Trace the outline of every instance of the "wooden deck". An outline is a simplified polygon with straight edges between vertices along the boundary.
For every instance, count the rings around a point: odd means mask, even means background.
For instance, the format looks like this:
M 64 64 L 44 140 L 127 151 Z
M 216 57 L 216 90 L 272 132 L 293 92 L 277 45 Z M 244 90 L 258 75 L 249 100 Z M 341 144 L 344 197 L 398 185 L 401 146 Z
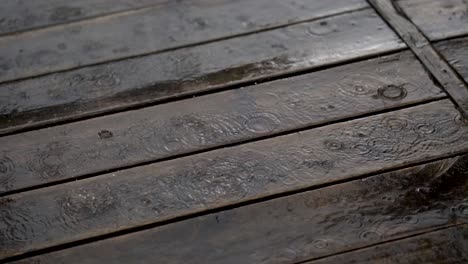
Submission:
M 286 264 L 351 263 L 468 263 L 468 2 L 461 0 L 203 0 L 183 1 L 143 0 L 77 0 L 67 3 L 56 0 L 2 0 L 0 4 L 0 263 L 166 263 Z

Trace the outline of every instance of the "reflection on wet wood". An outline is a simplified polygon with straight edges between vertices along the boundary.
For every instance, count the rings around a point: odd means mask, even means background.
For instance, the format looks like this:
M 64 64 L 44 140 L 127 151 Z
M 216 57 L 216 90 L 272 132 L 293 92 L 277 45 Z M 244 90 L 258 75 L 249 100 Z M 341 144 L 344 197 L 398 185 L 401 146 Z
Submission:
M 0 129 L 4 132 L 26 127 L 125 108 L 198 92 L 211 90 L 233 84 L 312 68 L 395 50 L 404 47 L 396 36 L 372 10 L 364 10 L 265 32 L 257 34 L 169 52 L 80 69 L 2 85 L 0 89 L 1 120 Z
M 461 38 L 445 41 L 439 42 L 434 45 L 436 48 L 444 57 L 457 71 L 464 79 L 468 84 L 468 37 Z
M 7 215 L 3 218 L 22 225 L 6 225 L 2 231 L 7 233 L 1 243 L 3 257 L 19 254 L 29 251 L 104 234 L 128 228 L 156 222 L 271 195 L 351 178 L 468 151 L 468 126 L 461 118 L 448 99 L 411 108 L 336 124 L 271 139 L 223 149 L 117 172 L 97 177 L 9 196 L 2 200 L 0 208 Z M 51 164 L 47 169 L 63 168 L 50 162 L 63 154 L 58 151 L 54 156 L 44 156 L 43 164 Z M 345 198 L 342 205 L 350 209 L 350 203 L 354 202 L 366 204 L 367 198 L 360 200 Z M 274 124 L 268 116 L 263 116 L 255 127 Z M 442 224 L 451 219 L 452 214 L 439 217 Z M 83 163 L 84 168 L 92 157 L 84 156 Z M 259 217 L 261 213 L 251 212 L 248 217 Z M 14 169 L 14 163 L 6 163 L 4 167 Z M 392 192 L 400 190 L 393 185 L 388 185 Z M 423 188 L 422 183 L 414 181 L 415 187 Z M 247 236 L 251 232 L 234 231 Z M 148 149 L 158 149 L 147 142 Z M 403 181 L 395 180 L 395 184 L 402 186 Z M 382 211 L 380 203 L 374 210 Z M 279 211 L 280 217 L 289 215 Z M 107 138 L 109 133 L 103 133 L 102 137 Z M 179 228 L 177 232 L 183 232 L 184 228 Z M 139 247 L 131 243 L 134 250 Z M 29 166 L 39 165 L 37 161 Z M 443 204 L 443 198 L 436 201 Z M 466 197 L 466 193 L 462 192 L 462 198 Z M 441 211 L 442 216 L 449 211 Z M 437 222 L 438 216 L 430 225 Z M 220 230 L 212 229 L 215 234 Z M 419 221 L 424 223 L 424 216 Z M 373 187 L 368 190 L 379 190 Z M 220 248 L 231 248 L 227 245 Z M 16 159 L 10 157 L 10 162 Z M 205 236 L 205 231 L 199 234 Z
M 136 111 L 131 111 L 42 130 L 0 138 L 1 152 L 2 158 L 11 160 L 16 169 L 9 171 L 9 180 L 0 181 L 0 191 L 9 191 L 141 163 L 237 142 L 243 141 L 359 115 L 439 98 L 445 96 L 429 77 L 411 53 L 403 52 L 397 54 L 355 63 L 318 72 L 253 86 L 156 106 Z
M 468 8 L 468 2 L 465 0 L 400 0 L 397 3 L 408 17 L 420 28 L 429 39 L 434 40 L 440 40 L 446 38 L 454 37 L 468 34 L 468 16 L 467 12 Z
M 11 33 L 15 33 L 23 31 L 75 21 L 129 10 L 139 8 L 160 4 L 169 1 L 167 0 L 77 0 L 66 2 L 59 0 L 36 0 L 32 1 L 26 0 L 2 0 L 0 11 L 0 35 Z
M 374 244 L 459 223 L 467 223 L 468 167 L 468 157 L 457 160 L 446 160 L 340 184 L 320 189 L 203 216 L 131 234 L 105 240 L 44 255 L 28 260 L 51 263 L 87 264 L 98 263 L 145 263 L 156 259 L 161 263 L 183 263 L 189 260 L 191 264 L 224 263 L 260 263 L 265 264 L 292 263 L 325 256 Z M 67 229 L 79 232 L 79 227 L 88 227 L 88 222 L 75 218 L 79 215 L 95 219 L 100 215 L 112 214 L 113 207 L 126 202 L 99 198 L 92 202 L 92 193 L 82 193 L 83 197 L 65 202 L 62 217 L 69 220 Z M 149 196 L 141 197 L 140 205 L 157 206 Z M 38 222 L 45 219 L 36 217 L 34 223 L 42 226 L 43 236 L 48 228 L 48 222 Z M 12 198 L 10 213 L 15 214 L 19 202 Z M 107 227 L 113 225 L 115 217 L 108 215 Z M 135 209 L 127 212 L 132 215 L 144 213 Z M 19 236 L 27 239 L 15 241 L 20 244 L 31 237 Z M 424 248 L 425 244 L 415 245 Z M 459 238 L 465 234 L 456 234 Z M 462 239 L 458 239 L 459 243 L 464 243 Z M 22 234 L 33 234 L 28 231 Z M 23 226 L 30 226 L 31 222 Z
M 468 225 L 460 225 L 462 226 L 453 227 L 389 243 L 356 251 L 305 263 L 303 264 L 334 264 L 338 263 L 343 264 L 374 264 L 378 263 L 393 264 L 427 263 L 436 264 L 464 264 L 468 263 Z
M 298 21 L 311 19 L 366 7 L 367 3 L 363 0 L 341 0 L 319 1 L 297 0 L 245 0 L 241 1 L 220 0 L 216 1 L 171 1 L 166 4 L 147 9 L 105 17 L 98 19 L 79 22 L 32 32 L 0 38 L 1 51 L 0 56 L 0 82 L 28 77 L 107 61 L 156 52 L 191 44 L 249 32 L 253 32 L 265 28 L 283 25 Z

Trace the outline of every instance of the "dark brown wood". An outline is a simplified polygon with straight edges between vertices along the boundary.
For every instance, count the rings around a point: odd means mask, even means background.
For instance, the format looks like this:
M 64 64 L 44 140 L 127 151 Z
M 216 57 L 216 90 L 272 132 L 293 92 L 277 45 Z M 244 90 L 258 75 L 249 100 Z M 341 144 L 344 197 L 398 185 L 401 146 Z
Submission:
M 10 132 L 18 129 L 127 108 L 131 106 L 151 103 L 178 96 L 216 89 L 228 85 L 289 73 L 378 54 L 403 48 L 404 45 L 376 14 L 373 10 L 367 10 L 346 14 L 247 36 L 180 50 L 101 65 L 0 85 L 0 133 Z
M 179 222 L 60 251 L 27 260 L 48 263 L 86 264 L 97 263 L 190 263 L 195 264 L 224 263 L 228 264 L 247 263 L 273 264 L 278 263 L 293 263 L 347 251 L 456 224 L 467 223 L 468 219 L 466 198 L 468 194 L 468 157 L 463 157 L 447 174 L 443 174 L 455 160 L 447 160 L 341 184 L 203 216 Z M 115 204 L 127 202 L 107 199 L 103 203 L 98 197 L 91 203 L 93 195 L 91 191 L 83 195 L 91 202 L 79 204 L 92 207 L 73 207 L 78 204 L 66 205 L 61 219 L 69 219 L 67 229 L 79 233 L 77 226 L 85 228 L 90 221 L 75 219 L 78 214 L 95 219 L 97 215 L 107 215 Z M 34 223 L 42 226 L 41 233 L 47 233 L 49 222 L 40 222 L 43 218 L 35 216 Z M 14 199 L 9 202 L 11 215 L 16 214 L 21 202 Z M 154 201 L 147 195 L 142 195 L 140 205 L 155 206 Z M 213 181 L 206 185 L 219 183 L 212 191 L 223 192 L 220 182 Z M 107 227 L 115 224 L 115 216 L 108 215 Z M 25 217 L 21 226 L 29 228 L 32 219 Z M 19 244 L 28 239 L 20 233 L 15 233 Z M 53 204 L 34 201 L 38 206 L 47 204 L 50 210 Z M 128 214 L 139 214 L 143 212 L 134 207 L 134 211 Z M 127 210 L 121 210 L 119 216 L 126 214 Z M 164 202 L 159 206 L 171 206 Z M 224 200 L 219 196 L 218 202 Z M 346 165 L 339 169 L 347 169 Z
M 168 1 L 166 5 L 161 5 L 151 8 L 68 24 L 62 26 L 7 36 L 0 38 L 0 82 L 12 80 L 119 59 L 156 52 L 192 44 L 260 30 L 363 8 L 368 4 L 363 0 L 332 0 L 328 1 L 292 0 L 218 0 L 214 1 Z
M 417 60 L 409 51 L 397 54 L 355 63 L 300 76 L 200 97 L 107 116 L 41 130 L 0 138 L 0 153 L 5 162 L 9 159 L 15 168 L 0 174 L 0 192 L 10 191 L 132 165 L 252 139 L 309 126 L 332 122 L 341 119 L 441 98 L 445 96 L 438 87 L 434 85 Z
M 434 44 L 435 47 L 444 57 L 451 65 L 452 67 L 456 69 L 459 74 L 464 78 L 465 82 L 468 82 L 468 37 L 461 38 L 445 41 L 439 42 Z
M 348 253 L 338 255 L 315 261 L 303 263 L 306 264 L 349 264 L 353 263 L 358 264 L 412 264 L 420 263 L 443 264 L 464 264 L 468 263 L 468 225 L 461 225 L 409 238 Z
M 76 0 L 72 1 L 54 0 L 36 0 L 32 1 L 26 0 L 2 0 L 0 11 L 0 35 L 15 33 L 64 23 L 97 17 L 97 16 L 108 15 L 126 11 L 144 8 L 150 6 L 168 2 L 168 0 Z
M 459 113 L 447 99 L 415 107 L 336 124 L 271 139 L 223 149 L 108 174 L 46 188 L 8 196 L 0 201 L 3 222 L 2 258 L 56 245 L 179 217 L 272 195 L 351 178 L 457 154 L 468 152 L 468 125 L 461 120 Z M 366 198 L 348 197 L 337 204 L 343 205 L 337 211 L 353 207 L 351 203 L 362 204 L 362 212 L 376 201 Z M 422 183 L 429 180 L 425 178 L 423 182 L 392 180 L 396 185 L 423 188 Z M 382 201 L 382 191 L 372 188 L 367 189 L 379 194 L 378 200 L 398 207 L 402 205 L 394 203 L 395 196 L 390 196 Z M 259 208 L 244 215 L 265 220 Z M 451 221 L 453 214 L 445 210 L 440 218 L 441 223 Z M 273 124 L 272 119 L 264 118 L 255 128 Z M 91 153 L 83 156 L 83 169 L 93 157 Z M 44 157 L 43 162 L 62 156 L 64 152 L 58 152 L 55 156 Z M 371 228 L 365 232 L 360 237 L 375 237 Z M 174 243 L 182 243 L 183 239 L 173 239 L 179 236 L 175 233 L 170 236 Z M 440 217 L 433 220 L 429 213 L 427 220 L 433 227 Z M 247 231 L 236 230 L 231 234 L 250 235 Z M 135 250 L 142 244 L 135 242 L 127 243 Z M 187 230 L 179 226 L 174 232 L 184 234 Z M 219 230 L 215 228 L 211 231 L 215 235 L 221 230 L 230 228 L 220 226 Z M 444 199 L 427 201 L 429 205 L 436 202 L 444 204 Z M 286 217 L 290 215 L 280 210 L 277 217 Z M 181 247 L 168 243 L 169 248 L 176 250 Z M 426 223 L 426 217 L 418 217 L 420 223 Z M 13 168 L 12 163 L 5 163 L 4 168 Z M 342 196 L 338 188 L 330 192 Z M 161 258 L 167 248 L 160 247 Z M 318 196 L 332 198 L 319 191 Z M 223 245 L 219 250 L 229 249 L 229 245 Z M 463 200 L 468 189 L 464 188 L 462 194 Z M 246 237 L 237 242 L 245 241 L 254 241 Z M 324 218 L 318 222 L 328 226 Z M 389 232 L 397 232 L 399 228 L 392 228 Z M 227 237 L 231 235 L 219 233 L 220 237 Z M 116 249 L 114 256 L 119 256 L 120 250 Z M 450 193 L 455 198 L 456 192 L 452 189 Z M 153 234 L 149 237 L 157 238 L 162 236 Z M 377 206 L 374 212 L 383 210 Z M 396 191 L 394 184 L 390 190 Z M 194 226 L 191 221 L 186 226 Z M 375 230 L 379 233 L 388 230 Z M 261 238 L 264 234 L 252 237 Z M 276 209 L 282 206 L 271 206 Z
M 466 0 L 399 0 L 397 3 L 414 24 L 418 26 L 430 40 L 439 40 L 468 34 L 468 15 L 467 17 L 468 3 Z
M 448 64 L 446 61 L 444 61 L 426 38 L 412 22 L 408 20 L 400 10 L 395 8 L 392 0 L 368 0 L 382 16 L 393 28 L 411 49 L 420 60 L 434 76 L 453 100 L 460 110 L 464 117 L 468 119 L 468 87 L 464 82 Z

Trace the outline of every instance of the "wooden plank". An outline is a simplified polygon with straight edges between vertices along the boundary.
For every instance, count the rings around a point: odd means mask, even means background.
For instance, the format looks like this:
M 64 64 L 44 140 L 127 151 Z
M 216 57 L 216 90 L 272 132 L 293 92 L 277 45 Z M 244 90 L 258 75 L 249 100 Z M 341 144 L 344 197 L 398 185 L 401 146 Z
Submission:
M 161 51 L 192 44 L 260 30 L 305 20 L 317 18 L 366 7 L 367 3 L 363 0 L 333 0 L 329 1 L 291 0 L 242 0 L 238 1 L 218 0 L 216 1 L 171 1 L 166 5 L 160 5 L 152 8 L 68 24 L 60 27 L 56 27 L 0 38 L 0 82 L 18 79 L 119 59 Z
M 465 224 L 460 226 L 454 227 L 409 238 L 348 253 L 342 254 L 316 261 L 307 262 L 304 264 L 333 264 L 338 263 L 345 264 L 349 263 L 372 264 L 378 263 L 393 264 L 428 263 L 437 264 L 464 264 L 468 263 L 468 256 L 466 252 L 468 252 L 468 228 Z
M 322 66 L 399 49 L 405 46 L 372 10 L 368 10 L 337 16 L 252 35 L 185 49 L 101 65 L 0 85 L 0 133 L 10 132 L 20 129 L 111 111 L 119 110 L 132 106 L 151 103 L 166 99 L 215 89 L 229 85 Z
M 301 128 L 373 112 L 436 99 L 445 96 L 438 87 L 434 85 L 419 63 L 409 51 L 397 54 L 329 69 L 305 75 L 180 101 L 112 115 L 41 130 L 0 138 L 0 152 L 4 159 L 10 160 L 16 169 L 8 171 L 8 175 L 0 184 L 0 192 L 10 191 L 132 165 L 252 139 Z
M 26 0 L 2 0 L 2 5 L 0 11 L 0 35 L 9 34 L 49 26 L 105 15 L 142 8 L 167 2 L 167 0 L 141 0 L 137 1 L 131 0 L 78 0 L 66 2 L 59 0 L 36 0 L 32 1 Z
M 232 264 L 237 263 L 294 263 L 367 246 L 386 241 L 468 221 L 467 207 L 468 181 L 468 157 L 455 166 L 456 170 L 440 176 L 454 162 L 449 160 L 350 182 L 202 216 L 179 222 L 60 251 L 28 260 L 50 263 L 147 263 L 155 260 L 159 263 L 191 263 L 195 264 L 220 263 Z M 26 207 L 23 196 L 20 200 L 13 198 L 10 202 L 11 207 L 6 209 L 11 220 L 16 220 L 15 214 L 20 214 L 19 210 L 34 210 L 34 218 L 28 218 L 33 214 L 24 211 L 21 222 L 25 232 L 15 228 L 19 243 L 24 247 L 32 232 L 28 229 L 40 224 L 42 233 L 34 233 L 40 237 L 63 219 L 69 223 L 63 236 L 72 233 L 79 233 L 100 215 L 107 215 L 108 222 L 101 228 L 115 226 L 115 219 L 148 213 L 143 207 L 165 207 L 173 204 L 151 199 L 152 193 L 138 195 L 134 192 L 118 201 L 107 198 L 105 203 L 96 196 L 94 202 L 65 204 L 65 211 L 58 217 L 48 220 L 38 215 L 51 210 L 59 200 L 42 201 L 42 196 L 35 193 L 36 200 L 31 199 Z M 209 191 L 205 187 L 201 188 L 198 197 L 219 191 L 220 193 L 240 185 L 223 185 L 215 180 L 205 185 L 219 184 Z M 120 210 L 119 214 L 111 209 L 114 205 L 128 202 L 133 204 L 132 211 Z M 84 200 L 94 197 L 96 189 L 87 189 Z M 331 169 L 329 176 L 341 169 L 346 170 L 348 166 L 342 166 L 337 170 Z M 39 213 L 39 207 L 48 208 Z M 225 201 L 221 196 L 216 202 Z M 54 198 L 62 198 L 63 193 Z M 131 196 L 131 201 L 125 200 Z M 77 219 L 80 214 L 83 218 Z
M 434 44 L 435 47 L 458 73 L 459 73 L 464 80 L 468 83 L 468 49 L 467 51 L 468 43 L 468 37 L 461 38 L 445 41 L 439 42 Z
M 466 0 L 398 0 L 398 4 L 411 21 L 419 27 L 429 39 L 434 41 L 468 34 L 468 15 L 467 17 L 468 3 Z
M 458 119 L 459 115 L 448 99 L 411 108 L 336 124 L 289 135 L 172 160 L 22 193 L 11 195 L 2 199 L 0 210 L 4 215 L 2 247 L 1 257 L 5 257 L 52 246 L 175 218 L 272 195 L 351 178 L 358 176 L 456 154 L 468 151 L 468 125 Z M 351 201 L 349 196 L 341 205 L 348 207 L 352 201 L 371 205 L 375 200 L 365 198 Z M 451 213 L 445 217 L 435 217 L 445 223 L 453 218 Z M 252 211 L 244 215 L 251 217 L 262 216 L 255 207 L 255 215 Z M 414 192 L 413 183 L 422 188 L 419 181 L 408 183 Z M 85 155 L 83 168 L 92 157 Z M 464 188 L 462 194 L 464 200 L 468 188 Z M 421 216 L 418 221 L 426 223 L 425 217 Z M 430 212 L 427 219 L 434 225 Z M 398 186 L 402 186 L 402 181 L 394 181 Z M 249 234 L 236 229 L 235 233 Z M 389 197 L 385 202 L 394 203 Z M 133 242 L 126 245 L 140 246 Z M 335 188 L 332 193 L 341 194 Z M 221 230 L 213 229 L 215 235 Z M 184 228 L 178 228 L 179 232 L 183 233 Z M 171 240 L 179 236 L 172 234 Z M 456 195 L 454 189 L 449 195 Z M 382 192 L 378 191 L 380 202 Z M 376 234 L 369 233 L 370 238 Z
M 468 119 L 468 87 L 464 82 L 450 66 L 447 62 L 443 60 L 437 51 L 432 47 L 430 43 L 414 24 L 405 17 L 401 10 L 397 9 L 392 0 L 368 0 L 373 6 L 392 27 L 405 42 L 420 60 L 424 66 L 428 69 L 449 95 L 458 107 L 464 117 Z

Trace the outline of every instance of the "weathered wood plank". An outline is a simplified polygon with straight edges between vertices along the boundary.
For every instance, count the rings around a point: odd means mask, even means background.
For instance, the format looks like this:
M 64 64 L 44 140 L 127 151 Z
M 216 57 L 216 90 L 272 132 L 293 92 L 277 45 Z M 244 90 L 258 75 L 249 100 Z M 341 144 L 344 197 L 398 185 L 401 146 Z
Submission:
M 400 0 L 397 3 L 408 17 L 420 28 L 429 39 L 434 40 L 439 40 L 468 34 L 468 2 L 465 0 Z
M 112 115 L 31 132 L 0 138 L 0 153 L 4 160 L 10 160 L 15 168 L 1 174 L 0 192 L 4 192 L 127 166 L 260 137 L 354 116 L 444 97 L 444 93 L 434 85 L 417 60 L 409 51 L 329 69 L 305 75 L 190 99 Z
M 61 0 L 2 0 L 0 11 L 0 35 L 19 32 L 54 25 L 110 14 L 138 8 L 142 8 L 167 2 L 167 0 L 140 0 L 136 1 L 132 0 L 77 0 L 65 2 Z
M 238 38 L 180 50 L 80 69 L 7 84 L 0 86 L 0 133 L 9 132 L 22 128 L 80 117 L 112 110 L 118 110 L 131 106 L 149 103 L 181 95 L 186 95 L 218 88 L 228 85 L 326 65 L 381 53 L 401 48 L 405 46 L 375 13 L 369 10 L 347 14 Z
M 462 225 L 409 238 L 369 248 L 322 259 L 322 260 L 307 262 L 304 264 L 336 264 L 334 263 L 347 264 L 355 263 L 364 264 L 374 264 L 378 263 L 393 264 L 411 264 L 420 263 L 443 264 L 464 264 L 468 263 L 468 226 Z
M 462 122 L 450 101 L 444 100 L 411 108 L 322 127 L 303 132 L 172 160 L 27 192 L 11 195 L 1 200 L 0 211 L 5 214 L 1 231 L 4 239 L 0 240 L 1 256 L 5 257 L 51 246 L 156 222 L 284 192 L 332 182 L 437 158 L 453 155 L 468 151 L 468 125 Z M 359 201 L 347 198 L 341 205 L 352 208 L 349 203 Z M 251 212 L 244 215 L 251 217 L 260 217 L 259 209 L 255 207 L 255 215 Z M 358 202 L 371 205 L 375 200 L 364 198 Z M 92 157 L 83 154 L 83 168 Z M 374 237 L 374 233 L 363 233 L 363 237 Z M 441 217 L 443 224 L 452 218 Z M 414 181 L 406 184 L 416 184 L 421 187 L 421 182 Z M 176 232 L 184 232 L 185 228 L 178 227 Z M 425 223 L 425 217 L 420 216 L 419 222 Z M 398 180 L 394 184 L 402 187 L 402 182 Z M 249 234 L 236 229 L 235 233 Z M 335 188 L 332 193 L 341 194 Z M 217 234 L 219 230 L 213 229 L 213 234 Z M 468 189 L 464 188 L 463 199 Z M 435 224 L 428 215 L 431 225 Z M 386 202 L 395 203 L 389 198 Z M 135 249 L 139 246 L 132 242 Z M 436 203 L 432 199 L 428 204 Z M 456 195 L 454 190 L 449 195 Z
M 224 263 L 228 264 L 247 263 L 273 264 L 278 263 L 296 263 L 300 261 L 321 257 L 447 226 L 468 221 L 467 207 L 468 183 L 468 158 L 465 157 L 453 170 L 441 177 L 441 173 L 454 161 L 444 161 L 333 186 L 199 217 L 179 222 L 52 253 L 28 260 L 49 263 L 78 263 L 82 264 L 101 263 L 144 263 L 156 260 L 160 263 Z M 66 208 L 59 217 L 47 220 L 34 214 L 35 218 L 28 218 L 32 212 L 18 212 L 19 208 L 38 212 L 38 206 L 50 211 L 58 203 L 52 200 L 44 202 L 36 192 L 37 201 L 29 201 L 28 206 L 23 203 L 25 196 L 19 199 L 13 198 L 5 211 L 10 213 L 10 219 L 17 219 L 12 215 L 23 213 L 22 226 L 29 227 L 32 222 L 43 227 L 37 236 L 43 236 L 49 228 L 64 219 L 70 224 L 65 229 L 78 231 L 76 227 L 89 227 L 90 220 L 74 218 L 77 214 L 95 220 L 97 215 L 108 215 L 107 227 L 116 224 L 115 218 L 127 214 L 127 210 L 120 210 L 120 214 L 110 213 L 116 204 L 126 202 L 125 197 L 120 201 L 114 200 L 119 196 L 109 196 L 101 203 L 102 193 L 92 202 L 96 189 L 86 189 L 83 200 L 69 200 L 64 203 L 62 193 L 56 197 Z M 163 202 L 159 205 L 150 197 L 153 193 L 139 196 L 138 204 L 135 199 L 130 215 L 141 214 L 148 210 L 140 210 L 135 205 L 163 208 L 172 204 Z M 234 185 L 221 185 L 216 180 L 205 184 L 213 186 L 209 193 L 222 193 Z M 18 231 L 18 243 L 23 243 L 31 237 L 22 235 L 31 231 L 12 229 Z M 200 189 L 199 197 L 206 195 L 205 187 Z M 329 176 L 333 175 L 337 170 L 331 169 Z M 221 196 L 217 202 L 225 201 Z M 133 193 L 132 200 L 138 196 Z M 349 130 L 355 126 L 346 126 Z M 309 173 L 315 174 L 313 168 Z M 339 169 L 347 169 L 346 165 Z
M 458 107 L 464 117 L 468 119 L 468 87 L 452 68 L 441 57 L 438 52 L 434 49 L 426 38 L 412 22 L 407 19 L 400 9 L 395 9 L 399 6 L 395 6 L 393 0 L 368 0 L 372 5 L 393 28 L 426 67 L 443 87 Z
M 187 45 L 255 31 L 262 29 L 325 16 L 366 7 L 367 3 L 363 0 L 333 0 L 329 1 L 291 0 L 221 0 L 209 1 L 170 1 L 166 4 L 143 10 L 83 21 L 56 27 L 0 38 L 0 82 L 28 77 L 118 59 L 161 51 Z
M 464 79 L 468 84 L 468 37 L 463 38 L 455 39 L 452 40 L 439 42 L 434 44 L 435 47 L 443 56 L 457 71 Z

